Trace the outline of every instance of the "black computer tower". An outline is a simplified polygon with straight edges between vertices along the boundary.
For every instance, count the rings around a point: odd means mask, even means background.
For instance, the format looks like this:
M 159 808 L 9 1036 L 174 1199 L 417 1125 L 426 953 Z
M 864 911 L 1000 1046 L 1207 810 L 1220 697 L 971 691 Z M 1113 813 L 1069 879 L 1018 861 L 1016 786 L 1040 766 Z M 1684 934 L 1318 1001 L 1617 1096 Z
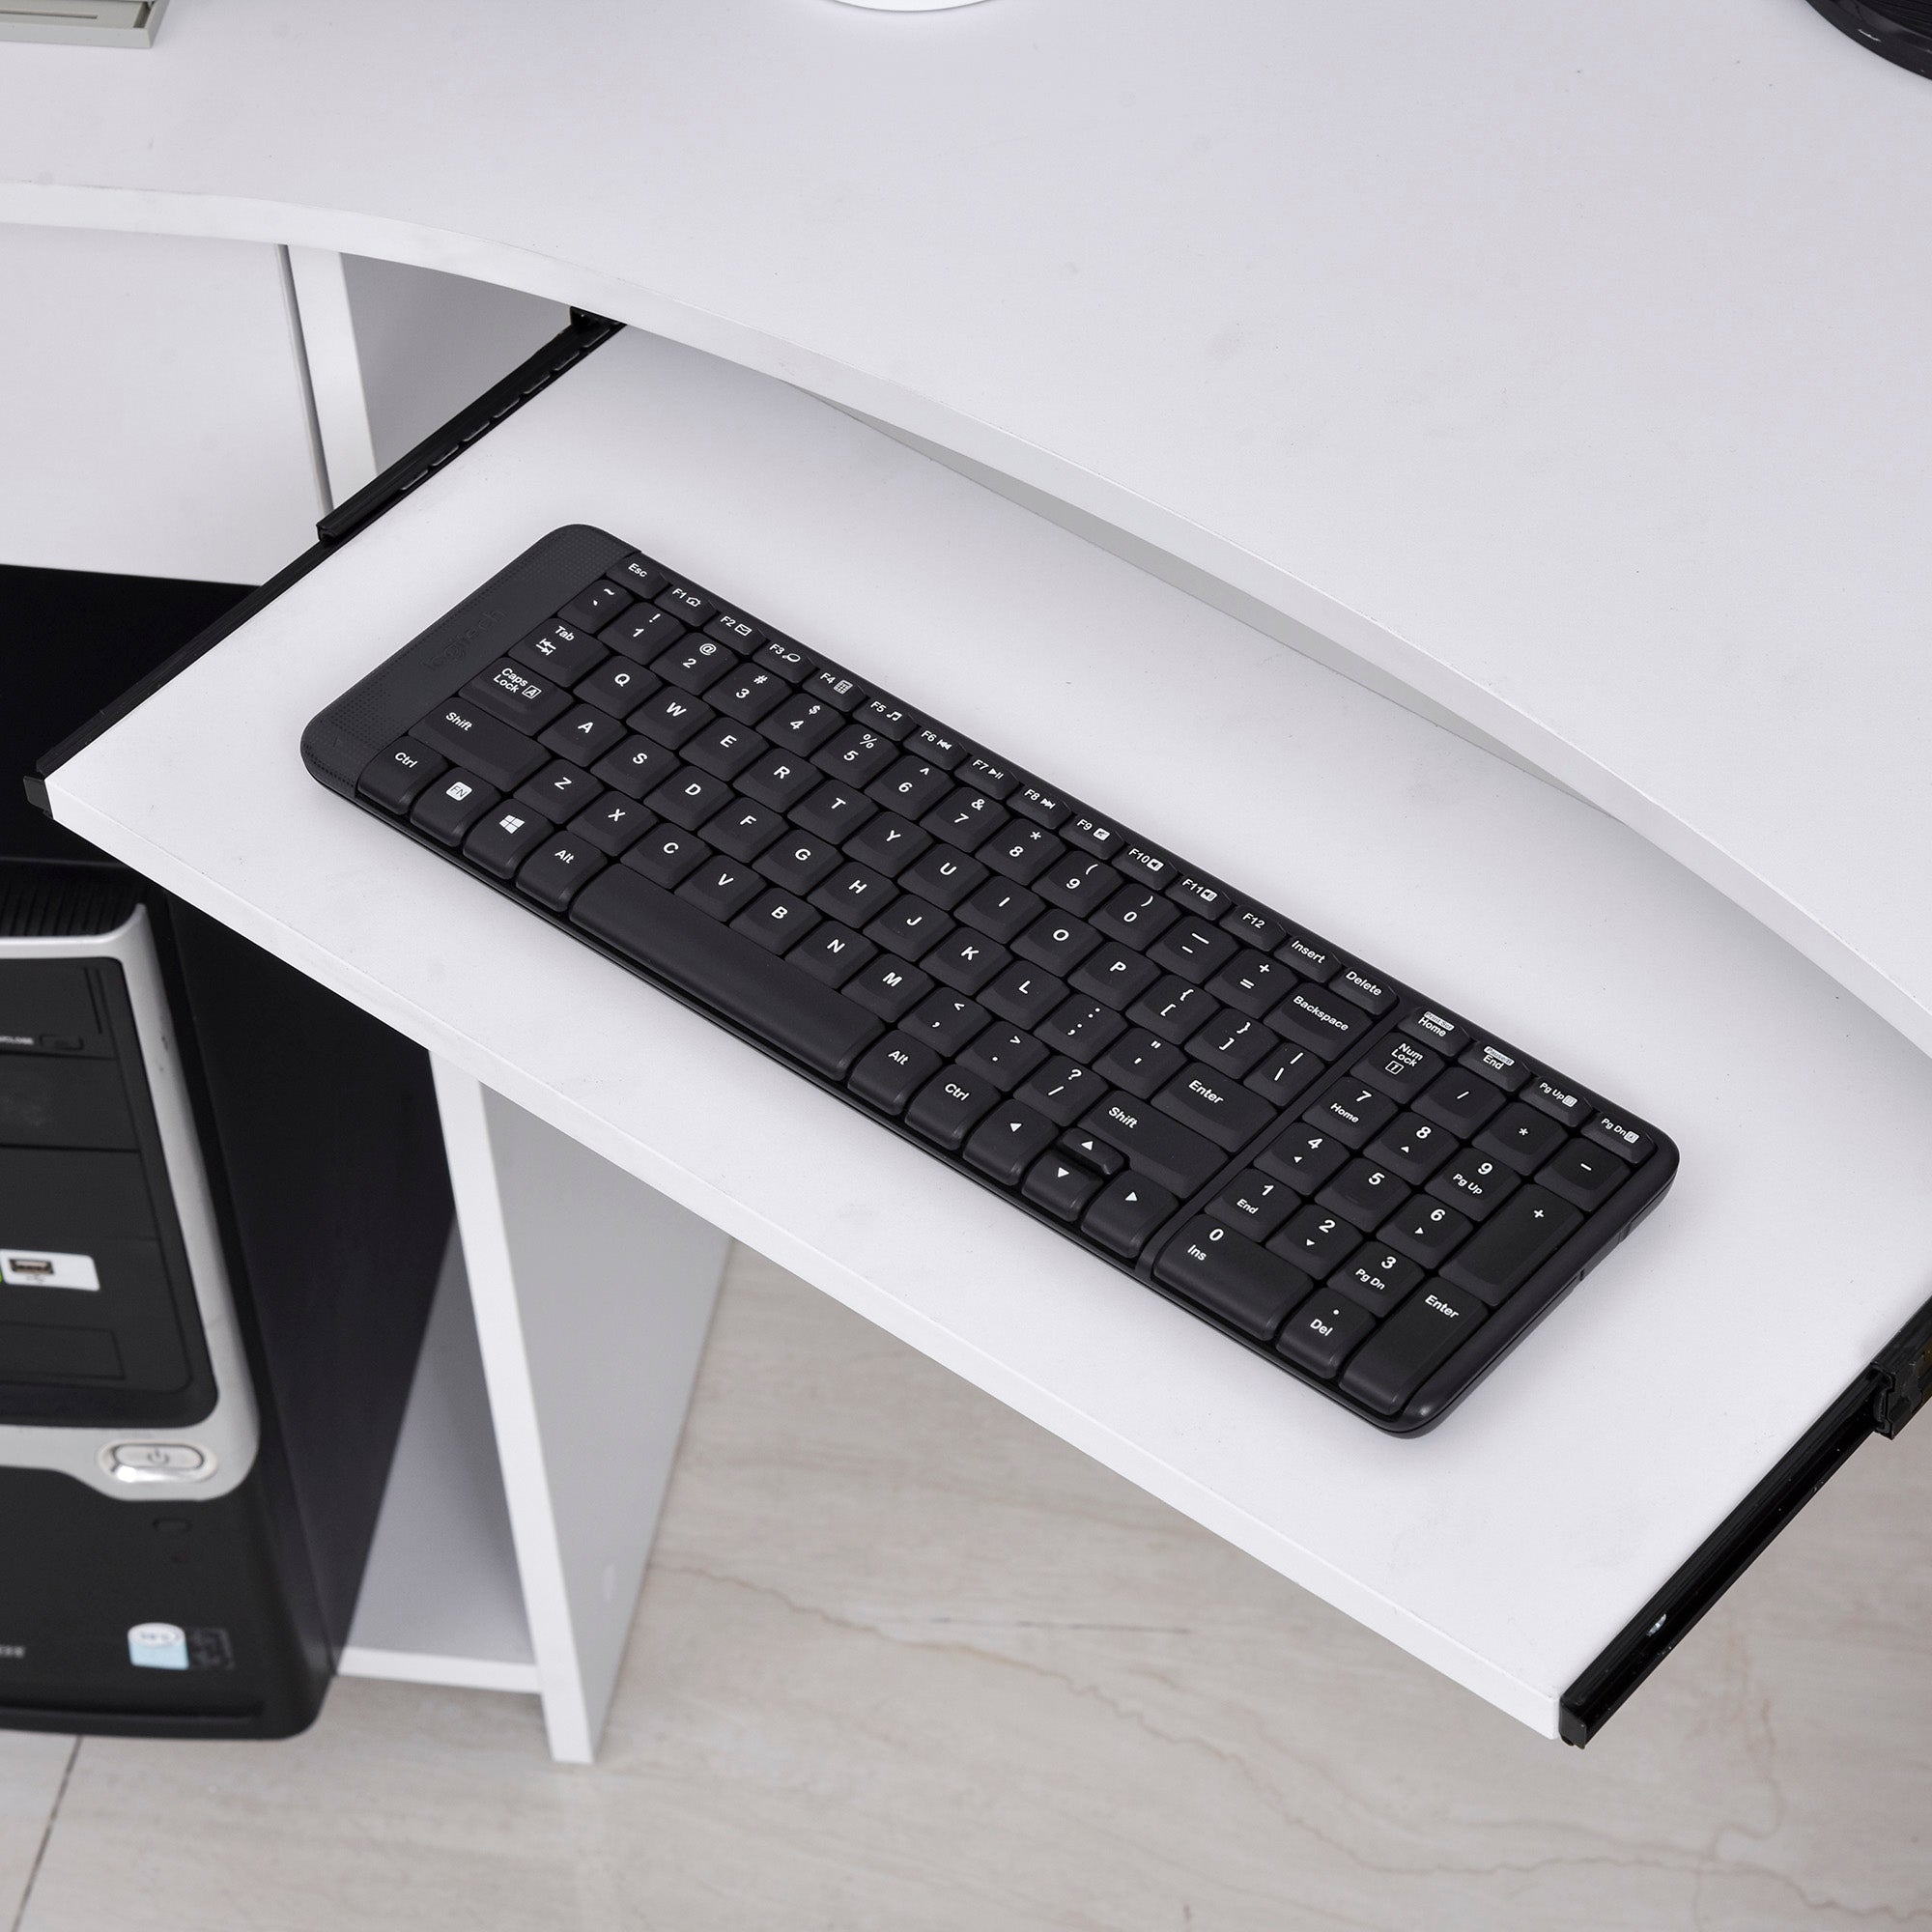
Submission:
M 47 1731 L 276 1738 L 311 1722 L 346 1640 L 451 1222 L 450 1198 L 428 1064 L 421 1050 L 217 924 L 106 863 L 0 860 L 0 1725 Z

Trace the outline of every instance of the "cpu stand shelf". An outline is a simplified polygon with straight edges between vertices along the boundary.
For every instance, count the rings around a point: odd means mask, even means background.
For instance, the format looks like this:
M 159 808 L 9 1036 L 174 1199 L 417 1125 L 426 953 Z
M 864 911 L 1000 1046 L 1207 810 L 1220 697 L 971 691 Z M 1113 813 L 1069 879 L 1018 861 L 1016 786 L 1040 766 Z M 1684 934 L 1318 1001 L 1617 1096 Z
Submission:
M 445 462 L 434 450 L 337 514 L 331 544 L 241 623 L 47 775 L 59 820 L 423 1044 L 435 1058 L 503 1500 L 482 1479 L 486 1443 L 450 1275 L 347 1663 L 387 1674 L 540 1690 L 559 1754 L 593 1748 L 695 1368 L 727 1233 L 747 1242 L 1548 1737 L 1587 1735 L 1833 1460 L 1789 1461 L 1925 1300 L 1932 1266 L 1932 1064 L 1733 904 L 1595 810 L 808 395 L 635 330 L 612 335 Z M 306 720 L 545 531 L 577 520 L 618 530 L 917 702 L 1658 1121 L 1680 1142 L 1684 1165 L 1665 1205 L 1432 1435 L 1380 1436 L 631 977 L 322 791 L 298 754 Z

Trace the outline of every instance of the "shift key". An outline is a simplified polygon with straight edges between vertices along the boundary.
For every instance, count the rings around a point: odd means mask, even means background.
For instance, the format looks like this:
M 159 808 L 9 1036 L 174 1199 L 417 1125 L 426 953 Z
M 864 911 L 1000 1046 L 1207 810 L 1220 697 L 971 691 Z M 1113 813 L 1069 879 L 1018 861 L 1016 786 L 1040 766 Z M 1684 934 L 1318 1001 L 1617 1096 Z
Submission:
M 1198 1191 L 1226 1162 L 1226 1155 L 1208 1140 L 1155 1112 L 1151 1105 L 1121 1090 L 1109 1094 L 1082 1118 L 1080 1127 L 1126 1154 L 1130 1166 L 1183 1200 Z
M 440 707 L 412 727 L 411 735 L 436 748 L 456 762 L 480 775 L 502 791 L 510 792 L 550 760 L 550 753 L 518 731 L 502 724 L 459 697 Z

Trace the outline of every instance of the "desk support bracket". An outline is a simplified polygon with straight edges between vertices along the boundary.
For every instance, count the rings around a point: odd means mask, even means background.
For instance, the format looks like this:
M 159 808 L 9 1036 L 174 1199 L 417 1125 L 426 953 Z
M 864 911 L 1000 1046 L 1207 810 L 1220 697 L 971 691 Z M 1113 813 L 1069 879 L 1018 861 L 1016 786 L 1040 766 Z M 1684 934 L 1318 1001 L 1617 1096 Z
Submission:
M 1567 1744 L 1583 1747 L 1869 1435 L 1894 1436 L 1932 1397 L 1932 1301 L 1928 1301 L 1594 1662 L 1564 1693 L 1559 1706 L 1559 1733 Z

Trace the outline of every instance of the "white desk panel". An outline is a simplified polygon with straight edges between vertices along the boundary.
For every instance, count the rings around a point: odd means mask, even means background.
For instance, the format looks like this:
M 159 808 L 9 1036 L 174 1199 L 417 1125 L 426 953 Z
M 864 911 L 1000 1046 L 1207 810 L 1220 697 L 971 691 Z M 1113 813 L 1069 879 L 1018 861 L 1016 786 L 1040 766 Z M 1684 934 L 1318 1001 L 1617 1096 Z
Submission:
M 805 0 L 580 0 L 570 6 L 395 7 L 386 0 L 201 0 L 175 13 L 152 57 L 14 46 L 0 65 L 0 218 L 258 238 L 413 261 L 579 302 L 798 382 L 1047 492 L 1276 611 L 1598 802 L 1742 901 L 1923 1045 L 1932 1046 L 1932 900 L 1905 890 L 1932 833 L 1923 734 L 1932 707 L 1927 448 L 1932 446 L 1932 97 L 1924 80 L 1865 54 L 1797 0 L 1525 9 L 1520 0 L 1393 0 L 1374 12 L 1283 0 L 1021 0 L 914 17 Z
M 1546 1733 L 1564 1689 L 1923 1299 L 1932 1216 L 1932 1066 L 1829 980 L 1707 887 L 1615 822 L 792 388 L 632 331 L 607 345 L 70 762 L 50 784 L 59 819 Z M 355 810 L 305 776 L 297 743 L 310 716 L 548 528 L 579 519 L 617 530 L 1046 776 L 1654 1118 L 1682 1143 L 1683 1172 L 1659 1212 L 1432 1435 L 1386 1439 L 680 1007 Z

